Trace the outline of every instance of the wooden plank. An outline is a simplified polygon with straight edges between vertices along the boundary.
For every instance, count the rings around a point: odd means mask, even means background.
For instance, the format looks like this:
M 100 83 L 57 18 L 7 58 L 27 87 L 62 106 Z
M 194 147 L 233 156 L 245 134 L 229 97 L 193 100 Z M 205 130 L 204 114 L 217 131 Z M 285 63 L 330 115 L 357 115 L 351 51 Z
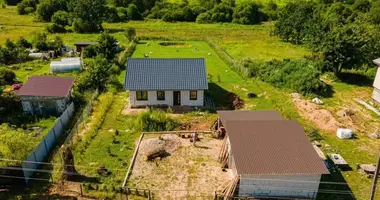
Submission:
M 314 148 L 317 153 L 321 159 L 326 160 L 327 160 L 327 158 L 320 148 L 316 145 L 313 145 Z
M 152 132 L 142 132 L 145 134 L 178 134 L 185 133 L 183 134 L 188 133 L 201 133 L 210 134 L 213 132 L 209 130 L 192 130 L 194 131 L 188 130 L 190 131 L 168 131 Z
M 125 187 L 126 184 L 128 179 L 133 166 L 136 158 L 139 147 L 141 142 L 144 135 L 144 132 L 143 132 L 140 137 L 137 145 L 135 151 L 131 160 L 131 162 L 128 169 L 122 185 L 122 187 Z

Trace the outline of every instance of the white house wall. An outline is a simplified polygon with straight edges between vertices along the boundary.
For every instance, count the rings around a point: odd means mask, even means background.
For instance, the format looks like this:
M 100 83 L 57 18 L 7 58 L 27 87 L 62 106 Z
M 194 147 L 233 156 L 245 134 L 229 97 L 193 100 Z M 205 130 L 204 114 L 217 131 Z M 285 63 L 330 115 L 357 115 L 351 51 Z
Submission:
M 129 100 L 131 107 L 135 107 L 154 106 L 161 106 L 159 105 L 166 106 L 173 106 L 173 91 L 165 91 L 165 100 L 161 101 L 162 100 L 157 100 L 157 91 L 148 91 L 148 100 L 144 101 L 137 100 L 136 93 L 136 91 L 130 91 L 129 98 Z M 181 91 L 181 106 L 203 106 L 204 98 L 204 91 L 202 90 L 198 90 L 197 93 L 197 100 L 190 100 L 190 91 Z
M 240 183 L 239 188 L 239 196 L 246 196 L 285 197 L 304 198 L 308 198 L 312 199 L 316 198 L 318 191 L 321 175 L 241 175 Z
M 376 103 L 380 105 L 380 89 L 374 88 L 374 89 L 373 93 L 372 98 Z

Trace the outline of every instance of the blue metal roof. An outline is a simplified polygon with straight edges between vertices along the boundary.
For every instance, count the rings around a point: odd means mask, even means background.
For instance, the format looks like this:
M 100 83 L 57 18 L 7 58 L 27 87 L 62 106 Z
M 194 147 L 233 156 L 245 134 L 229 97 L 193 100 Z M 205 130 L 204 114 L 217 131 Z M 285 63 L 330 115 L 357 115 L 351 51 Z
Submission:
M 205 62 L 204 58 L 164 58 L 131 58 L 127 60 L 126 69 L 126 75 L 124 87 L 127 90 L 137 91 L 156 90 L 207 90 L 208 88 L 207 76 Z

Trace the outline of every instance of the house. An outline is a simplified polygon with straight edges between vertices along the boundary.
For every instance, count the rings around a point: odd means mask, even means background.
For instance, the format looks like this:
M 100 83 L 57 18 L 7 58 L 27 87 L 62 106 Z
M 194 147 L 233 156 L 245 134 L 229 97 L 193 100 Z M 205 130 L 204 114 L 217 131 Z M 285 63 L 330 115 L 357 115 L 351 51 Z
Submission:
M 204 107 L 204 91 L 208 89 L 207 75 L 206 72 L 205 59 L 201 58 L 183 58 L 185 59 L 173 58 L 169 59 L 163 58 L 129 58 L 126 67 L 126 75 L 124 87 L 125 89 L 130 91 L 129 98 L 130 106 L 133 107 L 160 106 L 181 106 Z
M 44 115 L 58 115 L 64 112 L 69 105 L 71 98 L 71 93 L 74 82 L 74 78 L 61 77 L 51 76 L 33 76 L 28 79 L 28 81 L 17 91 L 17 95 L 21 98 L 22 107 L 24 112 L 29 114 Z
M 88 46 L 98 44 L 98 42 L 78 42 L 74 44 L 76 46 L 76 50 L 77 52 L 81 52 Z
M 238 185 L 238 195 L 241 197 L 262 197 L 285 198 L 305 198 L 312 199 L 316 198 L 322 174 L 329 174 L 322 160 L 312 146 L 303 129 L 297 121 L 283 119 L 279 113 L 275 111 L 219 111 L 219 126 L 224 128 L 226 132 L 225 141 L 228 168 L 231 169 L 232 176 L 240 178 Z
M 373 62 L 378 65 L 378 67 L 374 83 L 373 85 L 374 89 L 372 97 L 373 101 L 379 105 L 380 105 L 380 58 L 376 59 Z

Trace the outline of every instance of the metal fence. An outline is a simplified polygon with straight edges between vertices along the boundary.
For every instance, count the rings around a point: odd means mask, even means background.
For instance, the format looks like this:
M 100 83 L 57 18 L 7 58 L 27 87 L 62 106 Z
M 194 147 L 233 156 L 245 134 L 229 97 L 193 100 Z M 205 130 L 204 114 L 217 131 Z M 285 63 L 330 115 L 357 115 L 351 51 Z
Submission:
M 52 150 L 58 139 L 61 136 L 73 115 L 74 113 L 74 103 L 71 103 L 67 109 L 65 111 L 58 119 L 55 124 L 48 133 L 43 139 L 40 143 L 29 155 L 23 162 L 22 166 L 26 184 L 28 183 L 29 179 L 33 175 L 34 171 L 38 168 L 39 164 L 38 162 L 42 162 L 50 152 Z
M 97 98 L 99 96 L 99 92 L 100 91 L 96 90 L 95 91 L 87 104 L 80 112 L 81 113 L 77 120 L 75 124 L 72 128 L 65 141 L 64 142 L 65 145 L 68 146 L 74 142 L 74 140 L 75 136 L 79 133 L 82 127 L 86 125 L 86 121 L 91 114 L 92 113 L 93 103 Z

